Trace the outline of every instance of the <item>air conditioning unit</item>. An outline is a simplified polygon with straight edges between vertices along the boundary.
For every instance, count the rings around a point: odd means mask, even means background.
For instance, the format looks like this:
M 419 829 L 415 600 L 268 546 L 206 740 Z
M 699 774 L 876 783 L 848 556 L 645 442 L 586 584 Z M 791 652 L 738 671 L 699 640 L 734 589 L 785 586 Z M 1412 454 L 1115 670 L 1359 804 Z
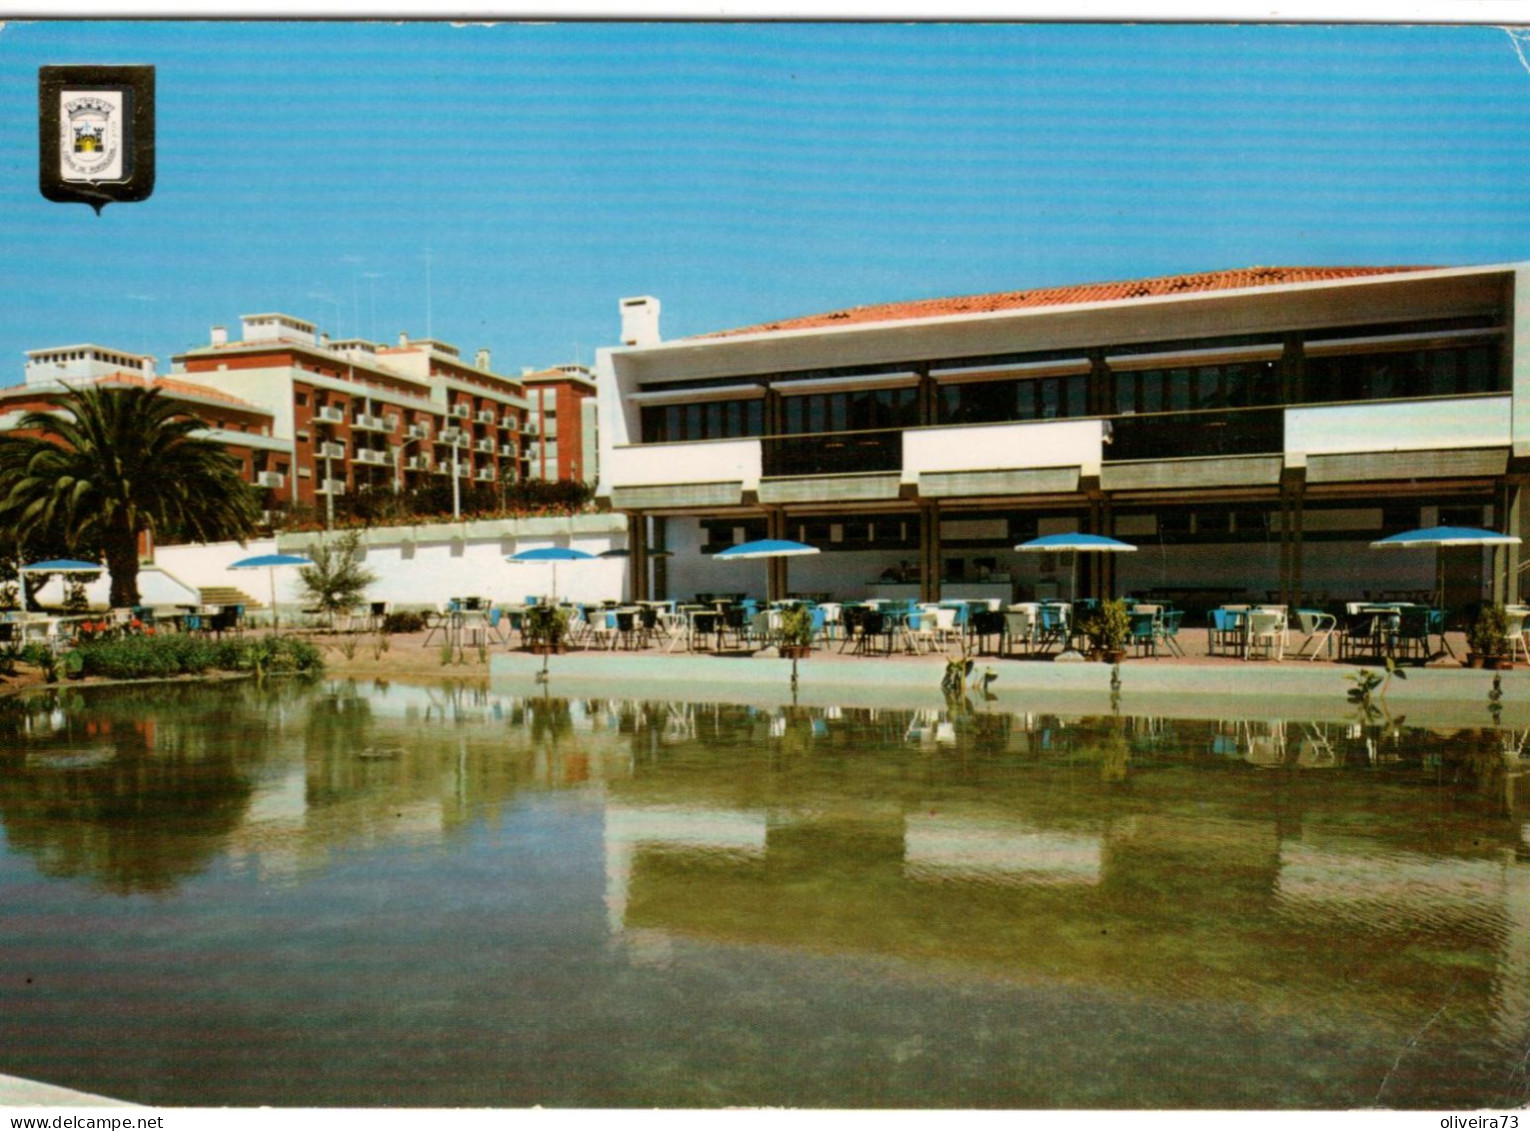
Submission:
M 322 442 L 318 448 L 318 455 L 322 458 L 339 459 L 345 457 L 346 449 L 344 443 L 334 442 Z
M 448 411 L 449 416 L 465 419 L 470 418 L 471 414 L 470 405 L 463 403 L 451 405 Z
M 381 466 L 388 463 L 386 453 L 380 450 L 370 449 L 358 449 L 355 455 L 355 459 L 358 463 Z
M 428 422 L 417 422 L 409 425 L 406 431 L 406 435 L 411 438 L 418 439 L 428 439 L 430 435 L 430 426 Z
M 355 426 L 361 428 L 371 430 L 388 430 L 388 426 L 381 417 L 365 414 L 361 414 L 356 418 Z
M 476 420 L 481 423 L 492 424 L 495 422 L 496 416 L 493 409 L 480 409 L 476 415 Z
M 494 440 L 490 438 L 482 438 L 475 442 L 474 447 L 476 451 L 487 454 L 493 454 L 496 446 Z
M 536 420 L 528 418 L 525 422 L 522 429 L 523 434 L 535 436 L 539 434 L 540 430 L 540 425 Z
M 400 422 L 400 417 L 393 414 L 382 417 L 380 426 L 385 430 L 391 432 L 396 431 Z
M 513 414 L 507 413 L 500 420 L 501 427 L 508 429 L 516 429 L 518 422 L 516 418 Z
M 439 443 L 456 444 L 462 439 L 463 433 L 460 428 L 452 427 L 447 427 L 442 429 L 437 439 Z
M 430 469 L 431 465 L 431 461 L 429 457 L 424 455 L 413 455 L 406 458 L 406 467 L 411 470 L 420 471 L 425 471 Z
M 499 448 L 499 454 L 503 457 L 514 458 L 517 453 L 515 444 L 502 444 Z
M 486 467 L 481 469 L 477 472 L 476 479 L 483 482 L 491 482 L 495 480 L 495 470 L 491 467 Z
M 256 485 L 263 488 L 282 488 L 285 484 L 285 475 L 279 472 L 263 471 L 256 474 Z
M 458 478 L 468 478 L 472 476 L 473 469 L 470 463 L 460 463 L 458 467 Z
M 337 406 L 324 406 L 318 408 L 315 413 L 315 418 L 320 421 L 333 424 L 343 424 L 345 420 L 345 413 L 343 409 Z

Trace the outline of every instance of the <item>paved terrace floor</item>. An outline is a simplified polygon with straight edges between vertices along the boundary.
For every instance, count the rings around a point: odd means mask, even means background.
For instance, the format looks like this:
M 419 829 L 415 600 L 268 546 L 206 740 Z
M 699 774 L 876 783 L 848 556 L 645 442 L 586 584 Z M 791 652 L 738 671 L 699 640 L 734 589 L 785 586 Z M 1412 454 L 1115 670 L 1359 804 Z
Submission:
M 1209 655 L 1205 630 L 1181 632 L 1185 656 L 1128 654 L 1117 670 L 1104 663 L 1057 662 L 1056 653 L 1028 658 L 975 655 L 975 671 L 995 673 L 989 689 L 998 707 L 1018 710 L 1075 708 L 1083 714 L 1110 708 L 1112 676 L 1119 678 L 1120 708 L 1215 718 L 1230 713 L 1253 717 L 1265 712 L 1315 718 L 1349 714 L 1347 677 L 1362 669 L 1385 670 L 1376 660 L 1344 661 L 1288 657 L 1280 661 Z M 728 649 L 721 653 L 670 651 L 664 642 L 629 650 L 571 646 L 568 652 L 543 658 L 502 642 L 455 651 L 447 661 L 439 636 L 429 641 L 423 633 L 390 637 L 383 652 L 374 637 L 316 634 L 331 675 L 357 678 L 490 679 L 496 689 L 513 694 L 541 693 L 540 670 L 548 668 L 551 688 L 560 693 L 726 701 L 790 699 L 792 664 L 770 650 Z M 948 657 L 960 655 L 957 646 L 932 654 L 855 655 L 834 642 L 796 663 L 800 703 L 930 706 L 943 703 L 940 684 Z M 1530 725 L 1530 663 L 1504 673 L 1467 669 L 1447 655 L 1421 668 L 1411 666 L 1389 686 L 1387 703 L 1393 712 L 1429 710 L 1431 721 L 1480 726 L 1496 678 L 1500 680 L 1502 722 Z M 1457 656 L 1466 655 L 1464 635 L 1452 632 L 1448 639 Z

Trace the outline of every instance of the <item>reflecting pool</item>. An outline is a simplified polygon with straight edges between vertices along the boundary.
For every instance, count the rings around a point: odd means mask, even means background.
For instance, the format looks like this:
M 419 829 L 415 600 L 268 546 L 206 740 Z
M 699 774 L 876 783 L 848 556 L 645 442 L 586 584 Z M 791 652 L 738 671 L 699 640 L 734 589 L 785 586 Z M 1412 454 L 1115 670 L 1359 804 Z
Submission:
M 1530 1101 L 1530 860 L 1518 783 L 1530 765 L 1526 731 L 1494 723 L 1424 729 L 1373 714 L 1319 721 L 1018 713 L 982 705 L 943 710 L 752 706 L 502 695 L 476 687 L 327 683 L 106 689 L 0 702 L 0 1071 L 157 1105 L 1060 1107 L 1115 1108 L 1469 1108 Z

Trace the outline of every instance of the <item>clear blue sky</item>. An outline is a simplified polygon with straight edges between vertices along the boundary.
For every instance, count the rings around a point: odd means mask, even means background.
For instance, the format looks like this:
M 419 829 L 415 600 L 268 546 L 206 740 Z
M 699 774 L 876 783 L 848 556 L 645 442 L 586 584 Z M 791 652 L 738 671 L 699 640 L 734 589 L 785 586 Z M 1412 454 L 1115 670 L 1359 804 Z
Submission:
M 666 338 L 864 303 L 1254 265 L 1500 262 L 1530 256 L 1530 77 L 1504 32 L 1484 27 L 513 24 L 10 23 L 0 29 L 0 385 L 20 382 L 23 350 L 86 341 L 169 356 L 206 340 L 208 326 L 273 309 L 308 317 L 330 332 L 390 338 L 427 331 L 426 248 L 430 249 L 430 330 L 467 352 L 488 345 L 500 370 L 584 359 L 617 338 L 619 296 L 659 295 Z M 158 181 L 151 200 L 104 209 L 48 203 L 37 193 L 36 68 L 61 62 L 152 63 L 158 68 Z

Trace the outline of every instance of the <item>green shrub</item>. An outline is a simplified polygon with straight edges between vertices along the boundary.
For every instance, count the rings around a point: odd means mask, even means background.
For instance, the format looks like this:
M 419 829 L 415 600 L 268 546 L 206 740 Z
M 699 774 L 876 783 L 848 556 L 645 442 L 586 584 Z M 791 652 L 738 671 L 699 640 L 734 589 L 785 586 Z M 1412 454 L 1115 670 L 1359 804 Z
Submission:
M 162 636 L 132 636 L 86 644 L 79 649 L 82 674 L 115 679 L 161 678 L 179 675 L 197 675 L 216 670 L 282 674 L 318 672 L 323 669 L 319 650 L 306 641 L 288 637 L 269 637 L 248 641 L 232 640 L 214 641 L 191 635 L 166 635 Z
M 425 619 L 422 613 L 410 611 L 389 612 L 385 617 L 382 626 L 382 632 L 386 634 L 407 634 L 420 632 L 425 629 Z

